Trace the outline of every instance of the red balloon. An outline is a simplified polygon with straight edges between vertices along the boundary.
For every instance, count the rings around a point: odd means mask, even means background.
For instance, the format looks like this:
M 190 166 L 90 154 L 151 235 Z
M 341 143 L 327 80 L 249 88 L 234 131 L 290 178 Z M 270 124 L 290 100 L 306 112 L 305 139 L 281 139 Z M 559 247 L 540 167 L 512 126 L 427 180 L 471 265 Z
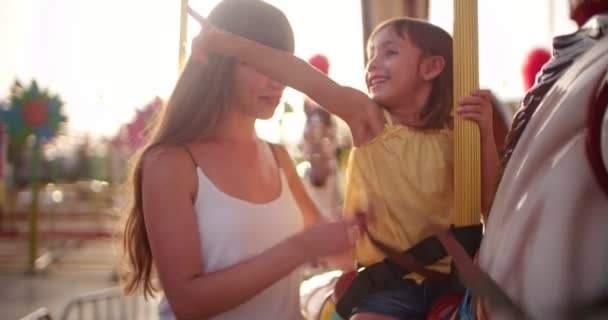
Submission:
M 546 62 L 550 61 L 551 55 L 548 50 L 541 48 L 536 48 L 531 51 L 526 57 L 522 70 L 522 74 L 524 83 L 524 87 L 526 91 L 530 89 L 534 84 L 536 76 Z
M 522 73 L 524 85 L 526 91 L 530 89 L 534 85 L 536 76 L 546 62 L 550 61 L 551 55 L 548 50 L 541 48 L 536 48 L 531 51 L 527 55 L 522 69 Z
M 327 75 L 328 74 L 329 66 L 329 62 L 327 57 L 321 54 L 316 54 L 309 59 L 308 62 L 317 69 Z

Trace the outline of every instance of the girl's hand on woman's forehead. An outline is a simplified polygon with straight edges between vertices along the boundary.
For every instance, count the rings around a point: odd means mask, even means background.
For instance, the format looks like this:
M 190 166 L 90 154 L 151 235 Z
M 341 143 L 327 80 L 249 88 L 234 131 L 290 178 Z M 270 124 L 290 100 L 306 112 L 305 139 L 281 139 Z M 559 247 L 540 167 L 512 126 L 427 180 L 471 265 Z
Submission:
M 464 119 L 470 120 L 475 122 L 478 124 L 480 131 L 481 139 L 485 140 L 489 138 L 493 140 L 493 114 L 492 93 L 488 90 L 483 90 L 473 90 L 470 95 L 460 98 L 459 101 L 460 106 L 457 110 L 458 114 Z
M 208 42 L 210 37 L 213 33 L 217 31 L 217 28 L 211 24 L 208 20 L 194 10 L 189 6 L 188 11 L 189 15 L 196 20 L 199 24 L 201 28 L 199 33 L 192 41 L 191 54 L 194 59 L 202 64 L 206 64 L 208 60 L 207 54 L 208 52 Z

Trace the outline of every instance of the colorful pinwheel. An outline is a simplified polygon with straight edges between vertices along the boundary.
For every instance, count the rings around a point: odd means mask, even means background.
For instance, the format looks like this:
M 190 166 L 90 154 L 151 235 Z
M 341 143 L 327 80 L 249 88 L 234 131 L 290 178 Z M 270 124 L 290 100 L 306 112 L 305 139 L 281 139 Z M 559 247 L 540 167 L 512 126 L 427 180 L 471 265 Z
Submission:
M 25 88 L 16 80 L 11 90 L 11 95 L 8 107 L 0 110 L 0 119 L 5 125 L 10 138 L 11 143 L 18 145 L 24 144 L 30 136 L 35 135 L 37 143 L 43 143 L 50 140 L 56 136 L 61 123 L 66 121 L 66 117 L 61 113 L 61 108 L 63 104 L 58 95 L 52 95 L 46 90 L 40 90 L 36 81 L 32 81 L 29 87 Z

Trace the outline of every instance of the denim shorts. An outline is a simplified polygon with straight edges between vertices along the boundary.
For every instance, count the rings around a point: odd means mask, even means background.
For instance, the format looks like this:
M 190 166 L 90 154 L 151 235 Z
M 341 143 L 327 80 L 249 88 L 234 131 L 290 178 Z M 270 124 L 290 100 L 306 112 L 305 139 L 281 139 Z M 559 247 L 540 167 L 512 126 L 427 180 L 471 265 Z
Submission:
M 401 279 L 398 285 L 371 294 L 365 297 L 358 306 L 354 308 L 352 315 L 359 313 L 370 313 L 388 316 L 397 319 L 409 320 L 412 319 L 425 319 L 428 312 L 436 300 L 446 291 L 445 287 L 426 281 L 419 284 L 410 279 Z

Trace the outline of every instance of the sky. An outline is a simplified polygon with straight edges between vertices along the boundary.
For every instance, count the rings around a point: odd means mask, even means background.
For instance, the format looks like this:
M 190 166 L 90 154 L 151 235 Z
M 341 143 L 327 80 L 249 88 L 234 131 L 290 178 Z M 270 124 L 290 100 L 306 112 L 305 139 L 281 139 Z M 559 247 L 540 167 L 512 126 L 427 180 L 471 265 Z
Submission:
M 61 96 L 69 120 L 66 137 L 77 137 L 86 132 L 92 135 L 109 137 L 133 117 L 136 108 L 140 108 L 157 95 L 164 99 L 170 94 L 178 73 L 179 0 L 0 0 L 0 99 L 6 98 L 11 84 L 17 78 L 26 83 L 35 78 L 40 85 Z M 482 87 L 491 88 L 503 99 L 519 99 L 523 93 L 520 70 L 525 54 L 534 47 L 549 47 L 552 36 L 574 30 L 574 25 L 567 19 L 567 0 L 514 0 L 508 1 L 480 0 L 480 79 Z M 296 55 L 306 59 L 317 53 L 328 55 L 330 62 L 330 76 L 339 83 L 364 90 L 363 73 L 363 47 L 360 0 L 267 0 L 284 11 L 291 23 L 296 37 Z M 430 0 L 430 20 L 451 32 L 452 0 Z M 273 141 L 279 135 L 277 121 L 280 109 L 275 118 L 257 124 L 258 134 Z M 205 16 L 219 0 L 190 0 L 192 6 Z M 289 140 L 297 139 L 304 120 L 300 117 L 292 120 Z M 302 96 L 289 89 L 284 98 L 297 108 L 301 108 Z M 190 18 L 189 25 L 189 39 L 197 33 L 198 27 Z

